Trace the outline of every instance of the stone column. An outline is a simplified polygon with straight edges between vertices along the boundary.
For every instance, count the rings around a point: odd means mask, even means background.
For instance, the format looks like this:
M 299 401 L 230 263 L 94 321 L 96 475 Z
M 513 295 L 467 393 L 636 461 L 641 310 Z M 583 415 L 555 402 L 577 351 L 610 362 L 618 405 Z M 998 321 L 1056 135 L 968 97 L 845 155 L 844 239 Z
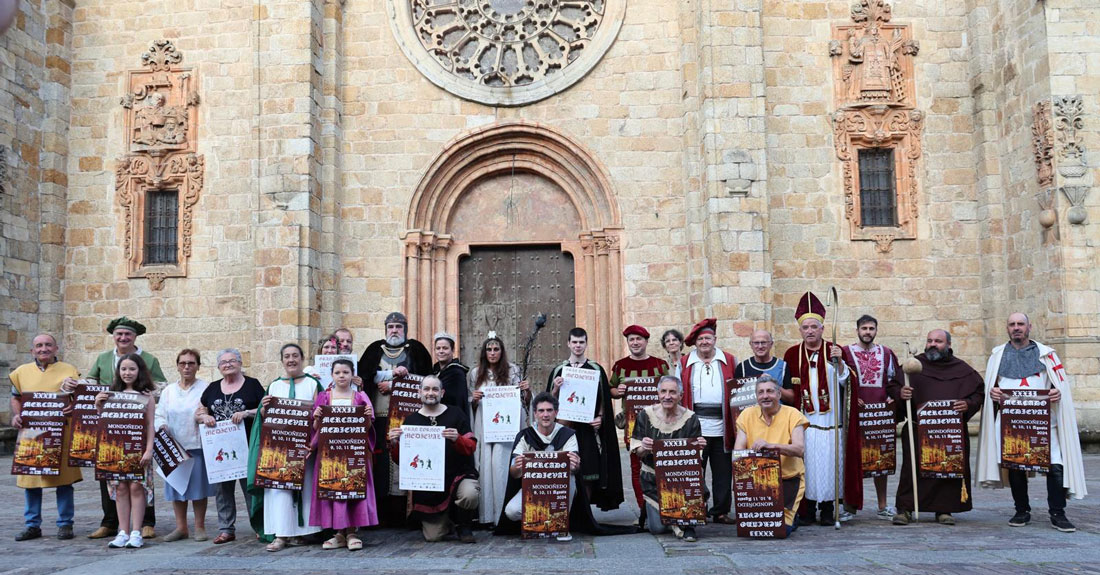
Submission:
M 320 150 L 321 144 L 321 61 L 324 0 L 301 2 L 283 0 L 260 3 L 255 8 L 256 43 L 254 76 L 256 80 L 256 187 L 257 199 L 255 240 L 256 274 L 253 373 L 268 380 L 282 373 L 277 352 L 282 344 L 293 341 L 301 345 L 309 358 L 313 345 L 308 345 L 319 337 L 319 317 L 311 313 L 317 294 L 313 272 L 320 268 L 321 190 Z
M 719 341 L 749 334 L 754 327 L 768 325 L 771 320 L 770 262 L 766 249 L 767 206 L 764 169 L 766 162 L 764 79 L 764 45 L 761 0 L 704 0 L 699 4 L 682 4 L 681 26 L 684 37 L 684 79 L 688 120 L 685 130 L 685 158 L 688 183 L 689 294 L 692 322 L 707 316 L 719 317 Z

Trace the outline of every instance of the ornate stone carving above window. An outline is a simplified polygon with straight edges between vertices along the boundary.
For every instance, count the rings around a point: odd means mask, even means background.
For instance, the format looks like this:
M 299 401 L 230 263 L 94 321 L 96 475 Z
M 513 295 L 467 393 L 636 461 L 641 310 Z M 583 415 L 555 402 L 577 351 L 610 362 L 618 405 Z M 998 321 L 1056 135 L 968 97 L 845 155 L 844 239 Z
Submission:
M 830 54 L 834 60 L 835 93 L 838 106 L 855 106 L 881 104 L 910 107 L 915 107 L 913 58 L 919 51 L 919 43 L 911 38 L 909 25 L 889 24 L 892 16 L 891 6 L 883 0 L 860 0 L 851 6 L 851 24 L 833 26 L 833 39 L 830 43 Z
M 622 24 L 627 0 L 387 0 L 394 34 L 407 57 L 432 83 L 457 96 L 489 105 L 518 106 L 537 101 L 564 90 L 578 81 L 596 65 L 614 41 Z
M 834 64 L 834 93 L 836 108 L 833 118 L 836 154 L 842 165 L 846 217 L 850 221 L 851 239 L 875 241 L 879 253 L 888 253 L 897 239 L 915 239 L 918 214 L 918 161 L 922 154 L 921 142 L 924 114 L 916 108 L 915 84 L 913 59 L 919 52 L 919 43 L 913 39 L 909 25 L 890 23 L 893 9 L 885 0 L 857 0 L 851 7 L 851 23 L 833 25 L 829 52 Z M 887 149 L 892 151 L 896 215 L 895 225 L 876 225 L 863 221 L 864 213 L 878 213 L 861 209 L 860 150 Z M 890 207 L 889 199 L 881 197 L 889 182 L 876 182 L 873 190 L 880 205 Z M 889 167 L 880 166 L 876 173 L 887 174 Z M 890 220 L 881 216 L 876 224 Z
M 126 155 L 119 158 L 116 167 L 116 190 L 118 201 L 124 212 L 124 240 L 128 277 L 149 279 L 152 290 L 162 289 L 165 278 L 186 276 L 193 229 L 193 208 L 200 196 L 204 179 L 204 157 L 196 153 L 198 91 L 192 69 L 179 67 L 182 55 L 169 40 L 154 41 L 142 58 L 144 68 L 126 72 L 126 92 L 119 101 L 124 110 Z M 175 214 L 178 219 L 174 227 L 177 232 L 175 257 L 161 253 L 151 258 L 146 252 L 152 238 L 146 238 L 147 199 L 153 192 L 174 192 L 178 202 L 176 210 L 158 208 L 159 218 L 165 213 Z M 159 237 L 156 243 L 162 249 L 171 242 Z M 173 229 L 162 221 L 155 226 L 158 230 Z
M 852 240 L 876 240 L 881 252 L 888 251 L 894 239 L 912 239 L 916 237 L 917 201 L 918 184 L 916 166 L 922 154 L 921 136 L 925 114 L 918 110 L 893 109 L 882 106 L 868 108 L 841 110 L 833 115 L 835 145 L 837 156 L 842 162 L 843 181 L 845 192 L 845 212 L 850 224 Z M 896 204 L 896 225 L 880 227 L 865 225 L 862 219 L 859 150 L 877 148 L 894 149 Z M 889 241 L 884 241 L 884 236 L 889 236 Z

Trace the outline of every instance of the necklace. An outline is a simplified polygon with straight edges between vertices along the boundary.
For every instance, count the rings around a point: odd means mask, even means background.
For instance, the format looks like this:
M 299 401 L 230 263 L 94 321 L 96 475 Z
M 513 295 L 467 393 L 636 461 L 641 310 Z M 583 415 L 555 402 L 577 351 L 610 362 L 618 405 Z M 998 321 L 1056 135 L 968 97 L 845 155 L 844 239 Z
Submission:
M 224 399 L 225 406 L 231 405 L 231 401 L 234 397 L 236 393 L 240 391 L 243 387 L 243 384 L 241 387 L 234 391 L 228 394 L 224 392 L 224 387 L 221 387 Z M 223 385 L 234 385 L 232 384 L 227 384 L 223 379 Z
M 430 425 L 433 426 L 437 426 L 437 417 L 433 415 L 432 416 L 428 416 Z

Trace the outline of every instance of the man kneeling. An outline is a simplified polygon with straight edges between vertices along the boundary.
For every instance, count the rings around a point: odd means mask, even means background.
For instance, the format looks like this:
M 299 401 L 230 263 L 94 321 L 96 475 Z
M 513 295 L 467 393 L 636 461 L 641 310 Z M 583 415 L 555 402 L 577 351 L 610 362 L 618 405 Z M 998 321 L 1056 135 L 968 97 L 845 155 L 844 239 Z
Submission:
M 773 450 L 778 451 L 780 455 L 784 517 L 788 535 L 793 531 L 795 515 L 805 490 L 804 434 L 809 422 L 797 409 L 781 404 L 779 384 L 769 374 L 760 375 L 755 384 L 757 404 L 742 411 L 736 420 L 737 433 L 734 449 Z
M 569 501 L 571 505 L 576 489 L 576 480 L 572 476 L 579 467 L 578 443 L 574 431 L 556 422 L 559 403 L 557 397 L 547 392 L 542 392 L 531 402 L 536 425 L 521 430 L 514 443 L 509 471 L 510 478 L 509 487 L 516 487 L 523 474 L 527 460 L 525 453 L 538 451 L 551 452 L 568 452 L 570 478 Z M 503 512 L 504 518 L 514 522 L 519 522 L 523 511 L 523 497 L 522 488 L 507 490 L 505 506 Z
M 403 425 L 438 426 L 444 427 L 443 435 L 446 440 L 444 475 L 446 490 L 442 492 L 411 491 L 412 507 L 410 517 L 420 520 L 425 540 L 431 542 L 442 540 L 453 528 L 460 541 L 473 544 L 475 540 L 470 525 L 477 510 L 480 497 L 480 487 L 473 457 L 476 446 L 476 440 L 465 414 L 440 403 L 443 393 L 441 380 L 435 376 L 427 376 L 421 381 L 420 396 L 423 408 L 405 418 Z M 394 461 L 399 461 L 398 444 L 402 431 L 400 427 L 390 429 L 388 436 Z
M 568 452 L 571 477 L 569 494 L 570 507 L 569 524 L 571 533 L 579 532 L 602 536 L 634 533 L 634 526 L 602 525 L 595 520 L 585 489 L 578 489 L 578 483 L 575 475 L 580 468 L 581 460 L 575 431 L 556 422 L 559 405 L 559 399 L 548 391 L 537 395 L 531 402 L 534 421 L 532 426 L 520 431 L 513 444 L 512 456 L 505 496 L 506 503 L 499 519 L 494 533 L 498 535 L 518 534 L 521 530 L 521 520 L 523 511 L 522 476 L 527 460 L 524 454 L 532 452 Z M 571 535 L 558 538 L 562 540 L 570 540 Z
M 642 461 L 639 479 L 646 504 L 645 516 L 648 530 L 654 534 L 664 533 L 668 527 L 662 524 L 660 513 L 660 501 L 655 470 L 655 439 L 693 439 L 696 448 L 704 449 L 708 443 L 702 433 L 701 424 L 695 413 L 680 404 L 683 388 L 681 381 L 676 376 L 666 375 L 658 380 L 658 393 L 659 403 L 645 408 L 638 413 L 630 443 L 631 451 Z M 675 535 L 689 542 L 697 541 L 694 527 L 671 526 Z

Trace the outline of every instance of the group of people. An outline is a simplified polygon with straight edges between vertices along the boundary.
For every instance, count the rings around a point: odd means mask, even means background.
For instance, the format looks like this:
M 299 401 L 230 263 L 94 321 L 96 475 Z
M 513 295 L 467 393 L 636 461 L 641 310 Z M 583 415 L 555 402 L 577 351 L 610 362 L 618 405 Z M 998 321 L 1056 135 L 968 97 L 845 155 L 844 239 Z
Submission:
M 885 404 L 902 426 L 902 462 L 894 506 L 888 505 L 885 476 L 874 477 L 878 517 L 900 525 L 911 523 L 915 509 L 934 513 L 938 524 L 955 524 L 954 514 L 972 509 L 968 440 L 962 479 L 913 479 L 906 406 L 947 399 L 965 422 L 984 409 L 979 440 L 978 481 L 988 487 L 1010 486 L 1015 504 L 1012 527 L 1031 522 L 1027 473 L 1002 469 L 998 421 L 1005 390 L 1048 390 L 1051 403 L 1051 463 L 1046 479 L 1051 526 L 1061 531 L 1075 530 L 1065 515 L 1066 500 L 1087 494 L 1069 377 L 1054 350 L 1030 338 L 1031 323 L 1022 312 L 1009 316 L 1008 342 L 992 350 L 984 378 L 952 352 L 949 331 L 933 329 L 906 380 L 897 354 L 875 341 L 879 322 L 867 314 L 856 322 L 858 341 L 844 347 L 824 340 L 825 306 L 807 291 L 795 312 L 801 341 L 777 358 L 771 333 L 761 329 L 750 334 L 751 357 L 739 362 L 717 344 L 717 321 L 712 317 L 696 323 L 685 337 L 673 328 L 660 337 L 667 359 L 648 355 L 650 332 L 635 324 L 622 331 L 629 354 L 607 370 L 587 356 L 587 332 L 579 327 L 568 332 L 569 357 L 556 366 L 538 391 L 508 356 L 504 341 L 492 332 L 481 342 L 476 367 L 468 368 L 456 358 L 456 336 L 437 332 L 430 348 L 407 336 L 408 319 L 397 311 L 386 316 L 383 339 L 371 343 L 356 362 L 340 358 L 332 363 L 331 384 L 323 387 L 298 344 L 285 344 L 279 352 L 284 374 L 266 386 L 244 373 L 240 351 L 223 349 L 215 356 L 220 379 L 209 383 L 196 376 L 202 363 L 199 351 L 185 348 L 175 357 L 180 379 L 168 385 L 157 358 L 136 345 L 146 327 L 124 316 L 108 324 L 115 348 L 99 355 L 85 379 L 151 397 L 146 417 L 145 481 L 100 481 L 103 520 L 90 538 L 112 538 L 110 547 L 139 547 L 156 533 L 151 461 L 154 430 L 165 429 L 199 462 L 203 461 L 199 429 L 226 420 L 243 424 L 250 445 L 248 478 L 211 484 L 203 465 L 194 465 L 183 492 L 165 484 L 165 499 L 172 502 L 176 526 L 163 540 L 206 539 L 206 503 L 215 496 L 219 526 L 214 545 L 236 540 L 237 484 L 246 500 L 252 528 L 270 551 L 317 542 L 327 549 L 362 549 L 359 528 L 419 526 L 427 542 L 453 537 L 472 544 L 476 527 L 492 527 L 497 534 L 518 532 L 522 510 L 521 477 L 530 451 L 569 452 L 571 530 L 600 534 L 633 532 L 636 527 L 600 525 L 591 508 L 616 509 L 624 502 L 618 429 L 627 427 L 614 405 L 638 379 L 656 383 L 658 403 L 638 411 L 631 432 L 623 434 L 639 516 L 637 528 L 663 534 L 654 461 L 655 439 L 686 439 L 699 450 L 700 464 L 710 472 L 708 520 L 720 524 L 737 523 L 732 491 L 734 451 L 749 449 L 779 452 L 785 529 L 851 520 L 864 504 L 859 415 L 865 405 Z M 372 456 L 365 498 L 336 501 L 317 497 L 318 458 L 311 452 L 301 490 L 262 488 L 255 484 L 259 432 L 266 409 L 276 397 L 314 401 L 317 422 L 323 405 L 361 405 L 372 420 L 368 440 Z M 444 491 L 401 491 L 397 463 L 402 427 L 389 425 L 389 405 L 395 380 L 418 375 L 421 408 L 403 423 L 445 428 Z M 58 345 L 50 334 L 33 338 L 33 361 L 12 371 L 12 426 L 20 428 L 21 393 L 75 390 L 80 377 L 76 368 L 58 360 Z M 42 488 L 56 488 L 58 539 L 73 538 L 73 485 L 83 477 L 63 459 L 59 476 L 19 476 L 17 485 L 25 490 L 25 527 L 16 540 L 41 538 Z M 479 409 L 487 386 L 515 386 L 523 404 L 520 432 L 513 442 L 486 442 Z M 600 383 L 589 423 L 558 421 L 559 397 L 567 367 L 598 371 Z M 353 354 L 352 332 L 342 328 L 317 344 L 319 355 Z M 690 542 L 698 538 L 693 526 L 670 526 L 676 536 Z M 735 405 L 734 396 L 745 392 L 752 385 L 756 406 Z M 188 501 L 193 509 L 193 531 L 187 524 Z M 109 396 L 104 392 L 95 399 L 100 408 Z

